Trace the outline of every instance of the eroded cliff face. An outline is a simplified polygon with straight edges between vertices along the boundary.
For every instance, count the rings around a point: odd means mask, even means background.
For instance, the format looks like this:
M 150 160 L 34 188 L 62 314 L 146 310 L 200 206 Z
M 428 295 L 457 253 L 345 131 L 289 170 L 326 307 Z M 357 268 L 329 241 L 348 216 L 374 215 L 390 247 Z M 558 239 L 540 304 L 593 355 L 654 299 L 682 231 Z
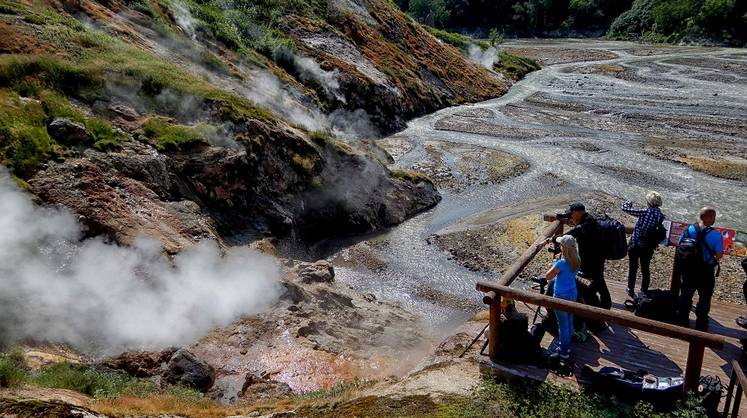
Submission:
M 455 103 L 479 100 L 502 94 L 506 88 L 496 75 L 467 60 L 460 51 L 437 40 L 386 1 L 304 2 L 292 5 L 236 2 L 223 10 L 209 2 L 113 1 L 49 2 L 2 2 L 0 17 L 0 100 L 0 161 L 44 204 L 64 204 L 80 215 L 92 235 L 107 235 L 126 245 L 142 234 L 159 239 L 167 252 L 175 252 L 204 237 L 233 244 L 266 235 L 285 236 L 293 233 L 306 240 L 370 231 L 393 225 L 435 204 L 441 199 L 429 178 L 388 170 L 385 152 L 362 140 L 402 128 L 406 119 Z M 236 15 L 251 9 L 252 21 Z M 262 8 L 279 11 L 279 15 L 265 16 Z

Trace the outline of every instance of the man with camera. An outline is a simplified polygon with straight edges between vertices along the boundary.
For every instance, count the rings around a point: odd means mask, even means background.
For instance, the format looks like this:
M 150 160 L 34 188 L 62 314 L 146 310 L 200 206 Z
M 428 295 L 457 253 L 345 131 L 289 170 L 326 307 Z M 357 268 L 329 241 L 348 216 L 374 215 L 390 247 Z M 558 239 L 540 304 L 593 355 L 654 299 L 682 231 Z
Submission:
M 586 211 L 584 205 L 580 203 L 571 204 L 568 211 L 557 215 L 557 219 L 570 219 L 575 226 L 565 234 L 574 237 L 578 244 L 581 263 L 579 275 L 590 281 L 590 289 L 599 299 L 599 307 L 610 309 L 612 305 L 611 297 L 604 278 L 605 259 L 602 250 L 602 242 L 597 220 Z M 554 243 L 555 237 L 550 240 Z

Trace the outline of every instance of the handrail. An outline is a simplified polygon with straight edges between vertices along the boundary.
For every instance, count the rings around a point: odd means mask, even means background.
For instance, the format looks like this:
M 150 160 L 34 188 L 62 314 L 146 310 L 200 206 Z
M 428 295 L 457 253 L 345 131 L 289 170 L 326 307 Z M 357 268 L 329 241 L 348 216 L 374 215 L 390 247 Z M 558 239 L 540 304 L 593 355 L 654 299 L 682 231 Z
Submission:
M 557 220 L 553 220 L 545 229 L 537 240 L 512 264 L 500 278 L 497 282 L 502 285 L 510 286 L 513 282 L 532 260 L 542 249 L 546 240 L 561 233 L 563 225 L 561 221 Z
M 739 412 L 741 400 L 743 392 L 747 386 L 747 379 L 738 361 L 736 360 L 731 360 L 732 372 L 727 392 L 722 415 L 725 418 L 729 416 L 730 408 L 731 407 L 731 418 L 736 418 Z M 734 404 L 732 408 L 731 406 L 732 398 L 734 399 Z M 736 393 L 733 393 L 736 388 Z
M 685 390 L 692 390 L 697 387 L 701 371 L 705 347 L 722 348 L 725 342 L 724 337 L 661 322 L 639 317 L 626 312 L 607 310 L 519 289 L 515 289 L 501 284 L 485 282 L 478 282 L 477 290 L 489 294 L 483 299 L 490 305 L 489 352 L 491 358 L 496 360 L 498 343 L 500 332 L 501 296 L 505 296 L 515 300 L 564 311 L 590 319 L 618 324 L 651 333 L 687 341 L 689 346 L 684 385 Z
M 511 299 L 567 312 L 597 321 L 613 323 L 651 333 L 690 342 L 702 342 L 707 347 L 721 349 L 726 342 L 723 336 L 713 334 L 654 320 L 640 317 L 625 311 L 605 309 L 524 290 L 487 282 L 478 282 L 477 290 L 484 292 L 492 291 Z

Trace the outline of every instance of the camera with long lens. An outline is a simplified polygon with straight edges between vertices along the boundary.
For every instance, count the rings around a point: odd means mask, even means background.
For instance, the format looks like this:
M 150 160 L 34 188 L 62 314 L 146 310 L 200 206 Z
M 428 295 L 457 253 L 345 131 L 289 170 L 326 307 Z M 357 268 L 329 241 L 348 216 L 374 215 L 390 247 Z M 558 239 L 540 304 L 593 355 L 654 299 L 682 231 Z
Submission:
M 567 212 L 562 212 L 564 213 L 557 213 L 555 216 L 557 220 L 564 220 L 571 219 L 571 213 Z
M 541 276 L 535 275 L 534 275 L 530 277 L 530 279 L 531 281 L 541 286 L 546 286 L 548 282 L 546 278 Z

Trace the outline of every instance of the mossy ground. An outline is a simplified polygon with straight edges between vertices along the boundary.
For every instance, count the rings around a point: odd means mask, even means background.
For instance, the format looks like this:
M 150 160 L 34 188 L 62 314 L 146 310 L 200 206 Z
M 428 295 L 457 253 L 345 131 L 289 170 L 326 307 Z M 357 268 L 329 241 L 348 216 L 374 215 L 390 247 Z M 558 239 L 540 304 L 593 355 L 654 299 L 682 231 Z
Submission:
M 11 387 L 29 385 L 44 388 L 59 388 L 77 391 L 96 399 L 87 406 L 96 412 L 120 416 L 171 414 L 192 417 L 218 417 L 256 412 L 267 413 L 295 410 L 299 416 L 314 417 L 341 416 L 372 417 L 520 417 L 668 417 L 701 416 L 703 411 L 697 399 L 689 398 L 678 403 L 674 411 L 657 412 L 651 405 L 643 402 L 632 405 L 620 402 L 613 397 L 578 390 L 559 384 L 528 381 L 521 383 L 505 383 L 497 381 L 490 373 L 484 375 L 481 385 L 469 396 L 448 395 L 434 398 L 426 395 L 404 395 L 397 397 L 368 395 L 358 396 L 360 390 L 371 391 L 373 382 L 357 381 L 341 384 L 329 389 L 272 401 L 245 400 L 235 406 L 223 406 L 190 389 L 174 386 L 159 387 L 153 380 L 135 378 L 123 373 L 79 364 L 62 363 L 54 364 L 33 372 L 26 366 L 22 351 L 17 349 L 0 354 L 0 381 Z M 0 412 L 6 413 L 24 406 L 11 402 L 6 404 L 0 403 Z M 25 410 L 35 405 L 29 404 Z
M 533 59 L 514 55 L 506 51 L 501 51 L 499 55 L 500 59 L 500 64 L 495 68 L 505 74 L 508 78 L 515 79 L 519 79 L 529 73 L 540 69 L 539 63 Z

